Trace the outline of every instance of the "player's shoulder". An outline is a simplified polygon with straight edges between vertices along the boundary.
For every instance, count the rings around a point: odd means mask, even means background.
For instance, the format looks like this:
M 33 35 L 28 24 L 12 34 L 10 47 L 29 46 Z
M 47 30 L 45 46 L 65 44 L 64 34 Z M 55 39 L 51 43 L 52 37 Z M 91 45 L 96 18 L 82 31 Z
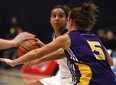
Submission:
M 55 42 L 58 43 L 62 44 L 63 46 L 66 42 L 67 44 L 67 42 L 69 39 L 68 34 L 67 34 L 60 36 L 55 39 Z
M 63 41 L 68 39 L 68 33 L 66 33 L 63 35 L 58 37 L 57 39 Z

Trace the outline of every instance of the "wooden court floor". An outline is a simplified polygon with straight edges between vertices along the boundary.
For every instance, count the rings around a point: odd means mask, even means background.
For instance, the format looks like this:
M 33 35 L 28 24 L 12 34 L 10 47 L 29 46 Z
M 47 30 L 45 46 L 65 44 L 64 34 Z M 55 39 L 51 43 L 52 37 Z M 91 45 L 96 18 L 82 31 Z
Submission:
M 26 85 L 26 84 L 34 81 L 37 80 L 47 77 L 49 76 L 44 76 L 46 75 L 42 76 L 44 75 L 39 75 L 35 74 L 37 75 L 33 74 L 20 73 L 20 71 L 16 70 L 6 70 L 0 69 L 0 85 Z

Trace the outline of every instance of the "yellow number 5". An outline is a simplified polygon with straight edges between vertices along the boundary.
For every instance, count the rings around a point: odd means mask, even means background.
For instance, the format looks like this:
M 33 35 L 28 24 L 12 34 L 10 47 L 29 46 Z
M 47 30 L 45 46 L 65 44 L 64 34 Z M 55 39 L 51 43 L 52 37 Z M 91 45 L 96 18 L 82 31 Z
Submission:
M 90 46 L 92 51 L 94 54 L 94 55 L 96 58 L 97 59 L 101 60 L 105 60 L 105 57 L 103 51 L 100 46 L 101 46 L 99 42 L 95 41 L 87 41 Z M 94 52 L 96 51 L 100 53 L 99 54 L 95 54 Z

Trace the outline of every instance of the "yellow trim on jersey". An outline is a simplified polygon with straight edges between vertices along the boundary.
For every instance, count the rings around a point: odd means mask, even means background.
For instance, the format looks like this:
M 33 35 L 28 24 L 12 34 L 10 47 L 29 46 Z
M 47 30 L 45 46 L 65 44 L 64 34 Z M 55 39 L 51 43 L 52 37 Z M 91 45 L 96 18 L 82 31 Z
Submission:
M 84 64 L 76 63 L 75 64 L 78 68 L 81 74 L 80 81 L 77 85 L 89 85 L 89 83 L 92 77 L 92 72 L 89 66 Z

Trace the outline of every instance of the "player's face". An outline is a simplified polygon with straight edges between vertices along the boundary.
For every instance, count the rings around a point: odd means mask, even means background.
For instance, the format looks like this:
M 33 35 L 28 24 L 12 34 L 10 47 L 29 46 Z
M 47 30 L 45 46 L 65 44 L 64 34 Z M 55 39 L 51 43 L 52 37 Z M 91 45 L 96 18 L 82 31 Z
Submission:
M 51 24 L 54 29 L 59 29 L 60 30 L 64 28 L 65 28 L 67 20 L 67 18 L 66 18 L 64 10 L 63 10 L 60 8 L 57 8 L 53 9 L 53 10 L 51 14 L 50 20 Z

